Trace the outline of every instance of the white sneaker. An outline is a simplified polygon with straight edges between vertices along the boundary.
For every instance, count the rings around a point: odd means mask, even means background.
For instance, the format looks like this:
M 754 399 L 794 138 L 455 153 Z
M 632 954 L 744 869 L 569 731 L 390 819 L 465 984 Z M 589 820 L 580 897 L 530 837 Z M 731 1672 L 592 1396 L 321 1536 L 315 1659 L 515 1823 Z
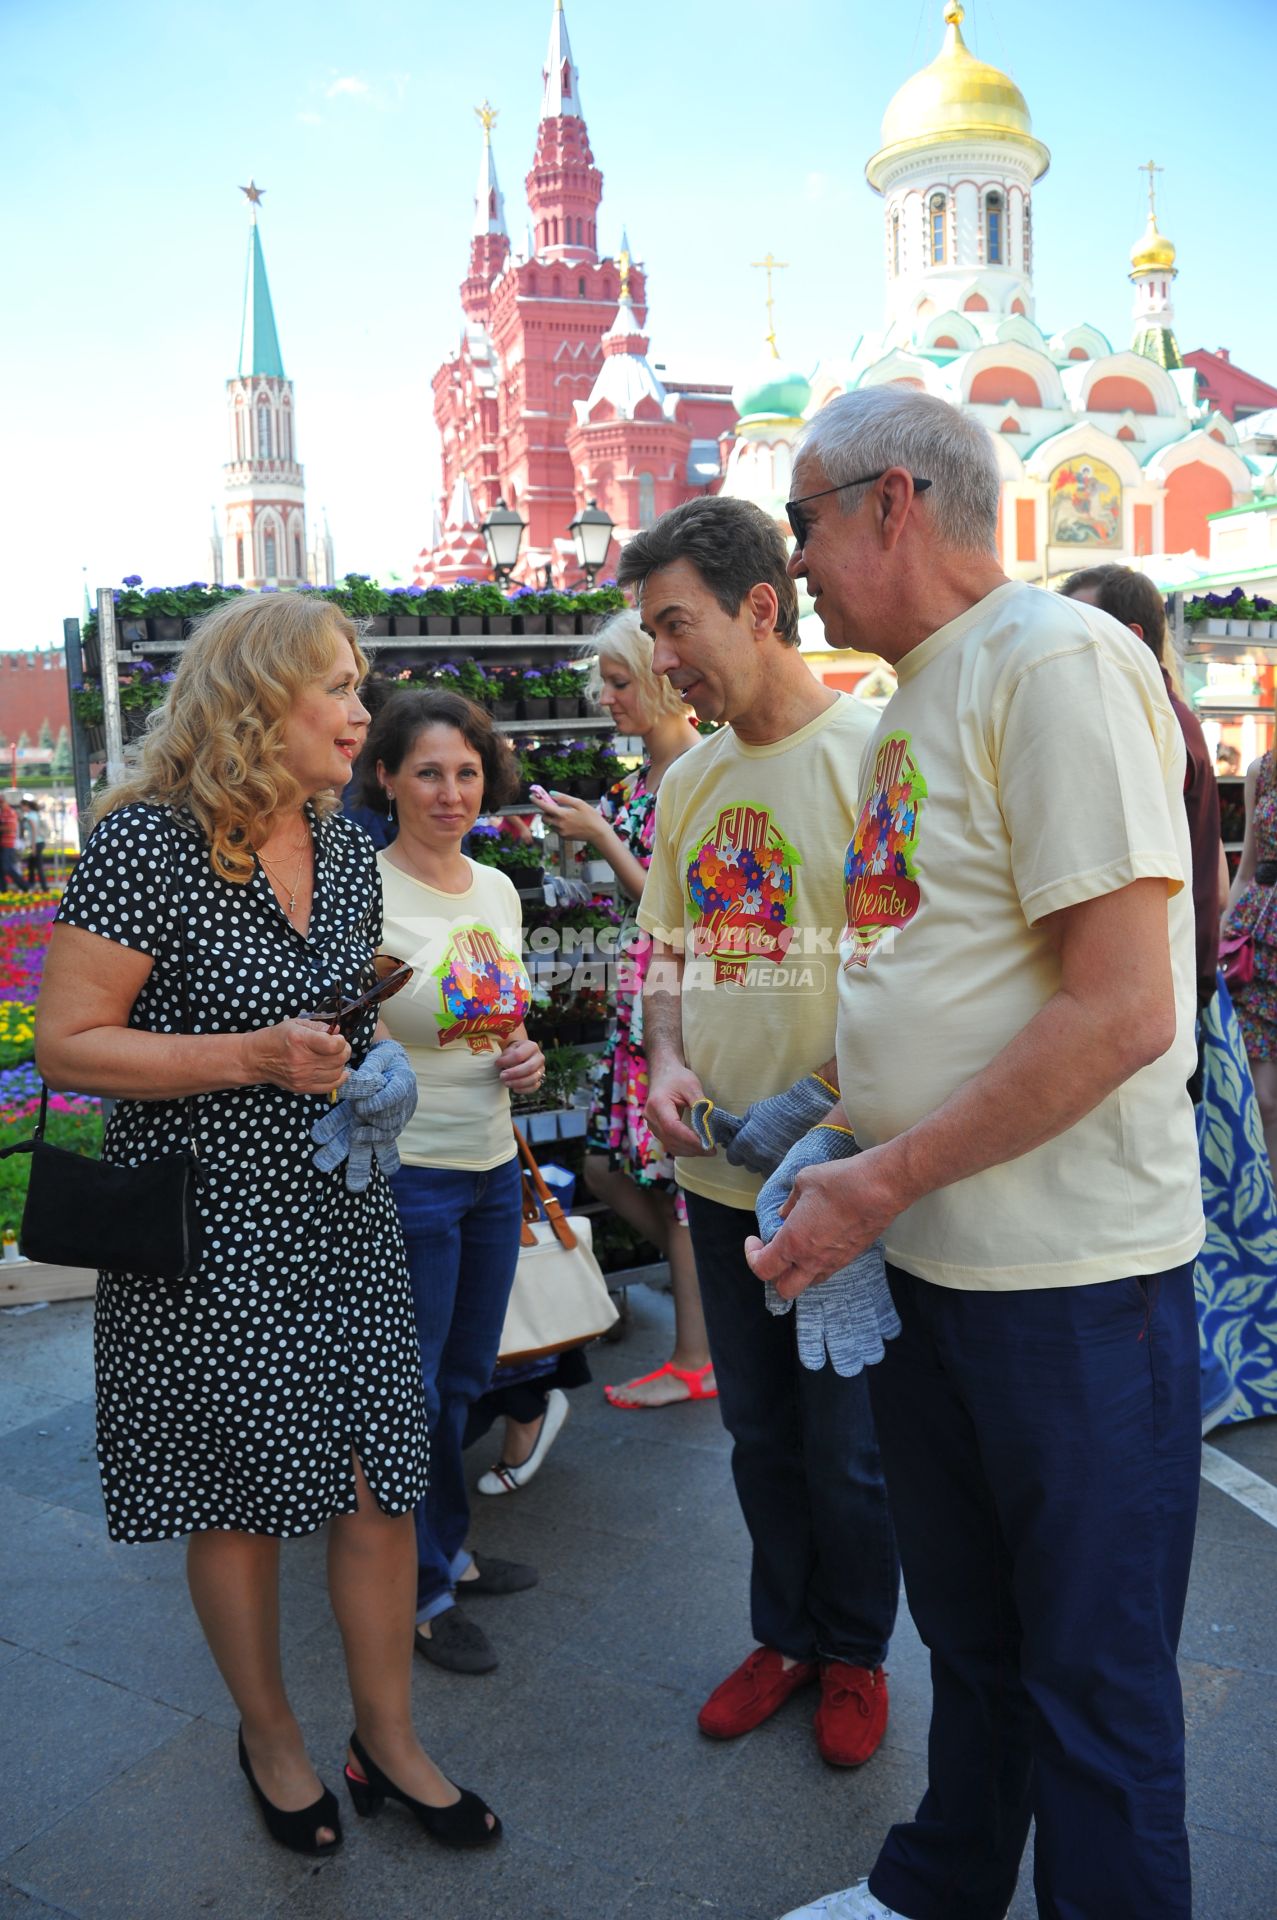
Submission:
M 477 1492 L 486 1495 L 500 1495 L 519 1490 L 538 1472 L 569 1414 L 570 1405 L 565 1393 L 560 1388 L 552 1388 L 547 1396 L 547 1405 L 535 1446 L 526 1461 L 515 1467 L 499 1461 L 478 1479 Z
M 783 1916 L 783 1920 L 905 1920 L 907 1919 L 872 1896 L 866 1879 L 853 1887 L 826 1895 Z

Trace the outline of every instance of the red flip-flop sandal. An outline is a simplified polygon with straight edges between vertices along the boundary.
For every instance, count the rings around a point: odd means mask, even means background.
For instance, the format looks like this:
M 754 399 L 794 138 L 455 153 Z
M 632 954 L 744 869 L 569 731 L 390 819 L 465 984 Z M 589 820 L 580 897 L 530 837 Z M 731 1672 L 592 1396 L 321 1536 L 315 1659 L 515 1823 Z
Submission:
M 668 1362 L 651 1373 L 625 1384 L 629 1387 L 643 1385 L 667 1375 L 681 1380 L 688 1388 L 688 1401 L 709 1400 L 718 1397 L 718 1386 L 706 1386 L 706 1376 L 714 1371 L 712 1360 L 697 1370 L 684 1370 Z M 658 1410 L 653 1405 L 619 1399 L 617 1395 L 627 1389 L 621 1387 L 605 1386 L 604 1392 L 609 1404 L 621 1410 Z M 660 1404 L 667 1405 L 683 1404 L 676 1401 Z

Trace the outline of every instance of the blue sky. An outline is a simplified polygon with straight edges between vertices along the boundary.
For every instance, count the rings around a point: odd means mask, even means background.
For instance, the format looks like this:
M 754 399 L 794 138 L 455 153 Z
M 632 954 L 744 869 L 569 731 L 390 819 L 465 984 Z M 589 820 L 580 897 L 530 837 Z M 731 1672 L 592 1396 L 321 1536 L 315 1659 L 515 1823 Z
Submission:
M 532 155 L 552 0 L 491 0 L 467 7 L 430 0 L 202 0 L 10 0 L 0 13 L 3 222 L 7 573 L 32 589 L 14 593 L 0 647 L 60 641 L 60 615 L 80 610 L 83 566 L 93 587 L 138 571 L 150 585 L 207 576 L 207 529 L 225 455 L 224 383 L 237 358 L 247 232 L 240 182 L 265 186 L 262 232 L 285 366 L 295 383 L 309 511 L 327 506 L 340 568 L 405 575 L 428 534 L 437 469 L 429 379 L 456 339 L 480 136 L 472 108 L 487 95 L 500 111 L 494 142 L 512 235 L 521 230 L 524 177 Z M 770 250 L 792 265 L 776 279 L 782 353 L 803 366 L 843 353 L 882 318 L 880 202 L 862 178 L 890 94 L 940 47 L 941 0 L 692 0 L 566 0 L 591 142 L 606 182 L 600 236 L 610 250 L 624 225 L 648 271 L 653 360 L 733 380 L 762 349 L 763 276 L 748 264 Z M 1265 0 L 1055 9 L 1025 0 L 972 0 L 964 30 L 975 52 L 1014 74 L 1053 160 L 1035 195 L 1037 317 L 1049 329 L 1089 319 L 1120 344 L 1131 326 L 1127 252 L 1144 225 L 1143 160 L 1158 160 L 1160 225 L 1178 245 L 1177 326 L 1182 347 L 1229 345 L 1238 364 L 1277 380 L 1277 257 L 1265 178 L 1268 112 L 1260 82 L 1275 70 L 1277 9 Z

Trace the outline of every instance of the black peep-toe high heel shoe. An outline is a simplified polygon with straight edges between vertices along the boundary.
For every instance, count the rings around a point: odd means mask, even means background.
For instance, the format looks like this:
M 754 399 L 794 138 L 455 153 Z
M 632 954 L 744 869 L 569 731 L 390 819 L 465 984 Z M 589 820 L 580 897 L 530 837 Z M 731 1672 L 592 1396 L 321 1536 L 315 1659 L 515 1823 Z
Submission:
M 319 1799 L 299 1811 L 287 1811 L 279 1808 L 267 1798 L 255 1778 L 240 1727 L 238 1738 L 239 1764 L 246 1777 L 261 1810 L 268 1832 L 275 1841 L 295 1852 L 323 1856 L 333 1853 L 342 1843 L 339 1803 L 335 1794 L 325 1787 Z M 335 1836 L 331 1841 L 319 1842 L 316 1836 L 320 1828 L 330 1828 Z
M 430 1836 L 444 1845 L 455 1848 L 475 1848 L 493 1844 L 503 1831 L 500 1819 L 494 1814 L 491 1829 L 487 1824 L 487 1816 L 491 1811 L 482 1799 L 468 1789 L 460 1788 L 460 1800 L 451 1805 L 437 1808 L 415 1799 L 398 1787 L 372 1760 L 356 1734 L 352 1733 L 350 1745 L 362 1774 L 354 1772 L 348 1763 L 345 1768 L 346 1783 L 357 1815 L 362 1818 L 376 1816 L 386 1799 L 397 1800 L 412 1813 Z

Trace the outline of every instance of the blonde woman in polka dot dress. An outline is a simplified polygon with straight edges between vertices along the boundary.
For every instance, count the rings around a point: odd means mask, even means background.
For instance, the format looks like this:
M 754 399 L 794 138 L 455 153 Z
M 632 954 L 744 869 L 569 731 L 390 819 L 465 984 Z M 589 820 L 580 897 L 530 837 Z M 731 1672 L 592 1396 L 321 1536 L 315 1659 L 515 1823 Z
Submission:
M 359 1066 L 374 1038 L 375 1009 L 347 1039 L 299 1016 L 367 989 L 383 923 L 373 846 L 335 807 L 369 723 L 357 691 L 366 666 L 353 625 L 329 604 L 293 593 L 248 598 L 210 614 L 184 652 L 165 707 L 152 721 L 135 770 L 109 794 L 67 891 L 50 942 L 37 1021 L 39 1068 L 53 1087 L 86 1089 L 115 1100 L 103 1157 L 129 1165 L 177 1151 L 189 1132 L 202 1167 L 203 1261 L 189 1284 L 100 1274 L 95 1319 L 99 1454 L 111 1538 L 142 1542 L 188 1535 L 188 1576 L 196 1611 L 241 1717 L 240 1760 L 273 1837 L 300 1852 L 330 1852 L 341 1840 L 337 1801 L 318 1779 L 283 1685 L 278 1632 L 278 1542 L 328 1525 L 329 1592 L 343 1638 L 356 1723 L 345 1772 L 358 1812 L 397 1797 L 434 1836 L 452 1845 L 483 1845 L 501 1830 L 480 1799 L 452 1785 L 419 1746 L 410 1705 L 416 1565 L 412 1512 L 427 1487 L 427 1430 L 402 1238 L 386 1179 L 376 1164 L 363 1192 L 348 1192 L 344 1167 L 320 1172 L 310 1131 L 350 1065 Z M 191 1021 L 182 1030 L 183 977 Z

